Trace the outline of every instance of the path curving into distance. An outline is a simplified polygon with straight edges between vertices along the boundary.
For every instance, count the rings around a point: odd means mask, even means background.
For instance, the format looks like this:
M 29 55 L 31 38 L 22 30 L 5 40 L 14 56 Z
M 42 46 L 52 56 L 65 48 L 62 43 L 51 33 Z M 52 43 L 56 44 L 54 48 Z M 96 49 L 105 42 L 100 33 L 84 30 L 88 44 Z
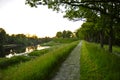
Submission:
M 53 78 L 53 79 L 50 80 L 80 80 L 80 50 L 82 43 L 81 41 L 77 46 L 70 54 L 67 59 L 63 62 L 59 70 Z

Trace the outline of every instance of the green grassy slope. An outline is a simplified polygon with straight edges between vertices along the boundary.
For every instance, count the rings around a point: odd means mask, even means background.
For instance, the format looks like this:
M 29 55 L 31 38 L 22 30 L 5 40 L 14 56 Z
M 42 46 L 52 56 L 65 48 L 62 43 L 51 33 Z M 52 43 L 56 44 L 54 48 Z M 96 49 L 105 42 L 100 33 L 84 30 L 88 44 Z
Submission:
M 90 43 L 83 41 L 81 51 L 80 66 L 80 73 L 81 77 L 80 77 L 81 79 L 79 80 L 120 80 L 120 57 L 117 56 L 108 52 L 109 51 L 105 51 L 105 50 L 100 48 L 98 44 L 92 43 Z
M 69 43 L 70 44 L 65 44 L 54 50 L 49 52 L 48 53 L 43 55 L 39 57 L 24 63 L 22 63 L 14 67 L 8 68 L 10 69 L 5 70 L 3 75 L 5 75 L 0 79 L 7 80 L 48 80 L 48 79 L 54 71 L 53 71 L 57 66 L 58 65 L 67 57 L 72 50 L 78 43 L 78 40 L 77 42 Z

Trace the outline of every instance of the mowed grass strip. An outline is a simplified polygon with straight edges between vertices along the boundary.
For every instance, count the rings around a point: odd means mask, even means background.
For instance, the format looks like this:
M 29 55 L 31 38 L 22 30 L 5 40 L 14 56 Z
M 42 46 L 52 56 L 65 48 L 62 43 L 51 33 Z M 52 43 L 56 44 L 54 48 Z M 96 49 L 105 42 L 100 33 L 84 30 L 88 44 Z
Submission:
M 49 53 L 43 55 L 33 60 L 29 61 L 25 63 L 22 63 L 15 67 L 10 68 L 4 72 L 4 75 L 3 80 L 48 80 L 48 79 L 54 72 L 54 70 L 57 66 L 58 65 L 63 61 L 76 46 L 78 44 L 78 40 L 77 42 L 73 42 L 68 44 L 65 44 L 54 50 L 49 52 Z
M 80 74 L 81 78 L 80 76 L 81 79 L 79 80 L 120 80 L 120 57 L 110 53 L 109 52 L 105 50 L 100 48 L 99 45 L 99 44 L 84 42 L 86 41 L 82 41 L 81 55 L 80 62 Z

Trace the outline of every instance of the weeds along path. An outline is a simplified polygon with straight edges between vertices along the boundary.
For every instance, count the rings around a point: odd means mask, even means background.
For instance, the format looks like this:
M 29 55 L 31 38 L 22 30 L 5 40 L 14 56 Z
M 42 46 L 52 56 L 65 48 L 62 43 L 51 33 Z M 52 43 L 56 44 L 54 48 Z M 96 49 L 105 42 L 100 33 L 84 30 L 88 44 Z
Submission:
M 59 70 L 56 74 L 55 77 L 54 76 L 52 80 L 80 80 L 80 49 L 82 42 L 80 42 L 77 46 L 70 54 L 66 60 L 64 61 Z

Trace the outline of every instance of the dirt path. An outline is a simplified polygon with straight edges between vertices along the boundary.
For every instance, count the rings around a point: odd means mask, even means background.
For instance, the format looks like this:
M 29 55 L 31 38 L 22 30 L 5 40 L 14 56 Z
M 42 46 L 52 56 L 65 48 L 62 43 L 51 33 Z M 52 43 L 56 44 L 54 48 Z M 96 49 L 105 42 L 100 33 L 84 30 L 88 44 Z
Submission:
M 80 42 L 76 48 L 72 51 L 68 57 L 63 63 L 58 72 L 57 71 L 55 78 L 54 76 L 52 80 L 80 80 L 80 48 L 82 43 Z

